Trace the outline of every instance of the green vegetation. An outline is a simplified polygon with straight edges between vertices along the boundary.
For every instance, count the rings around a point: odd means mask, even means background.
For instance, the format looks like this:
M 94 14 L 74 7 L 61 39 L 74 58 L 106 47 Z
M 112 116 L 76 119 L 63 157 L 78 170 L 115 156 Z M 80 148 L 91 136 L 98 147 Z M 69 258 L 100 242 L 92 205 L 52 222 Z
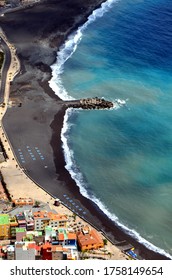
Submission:
M 40 207 L 41 202 L 37 200 L 36 200 L 34 204 L 34 207 Z
M 76 213 L 73 213 L 73 220 L 76 221 Z
M 103 239 L 104 246 L 108 245 L 107 244 L 107 239 Z
M 1 69 L 3 64 L 4 58 L 4 53 L 0 51 L 0 71 Z

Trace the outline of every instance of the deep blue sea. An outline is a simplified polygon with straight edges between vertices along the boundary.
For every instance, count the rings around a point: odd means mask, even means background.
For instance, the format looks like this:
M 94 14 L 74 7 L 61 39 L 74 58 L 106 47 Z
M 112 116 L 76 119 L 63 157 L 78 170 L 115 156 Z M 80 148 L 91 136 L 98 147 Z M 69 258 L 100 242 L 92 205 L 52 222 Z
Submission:
M 102 97 L 114 101 L 118 99 L 126 101 L 126 106 L 117 106 L 112 110 L 88 111 L 71 109 L 67 111 L 62 132 L 62 139 L 67 168 L 80 187 L 81 193 L 93 200 L 108 214 L 110 218 L 118 223 L 129 233 L 149 247 L 162 253 L 172 255 L 172 107 L 172 0 L 122 0 L 116 1 L 111 0 L 104 4 L 89 17 L 88 22 L 78 29 L 66 42 L 57 55 L 57 62 L 52 66 L 53 77 L 49 84 L 62 99 L 90 97 Z

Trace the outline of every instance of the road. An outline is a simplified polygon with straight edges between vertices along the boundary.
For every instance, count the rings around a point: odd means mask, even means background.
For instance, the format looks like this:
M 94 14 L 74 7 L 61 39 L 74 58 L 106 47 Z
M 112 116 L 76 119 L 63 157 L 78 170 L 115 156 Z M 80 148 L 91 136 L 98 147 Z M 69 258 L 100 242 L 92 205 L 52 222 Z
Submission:
M 2 38 L 2 36 L 0 42 L 1 47 L 4 52 L 5 58 L 2 70 L 1 79 L 0 96 L 0 104 L 4 102 L 4 98 L 6 82 L 7 74 L 11 61 L 11 53 L 9 48 L 6 43 Z

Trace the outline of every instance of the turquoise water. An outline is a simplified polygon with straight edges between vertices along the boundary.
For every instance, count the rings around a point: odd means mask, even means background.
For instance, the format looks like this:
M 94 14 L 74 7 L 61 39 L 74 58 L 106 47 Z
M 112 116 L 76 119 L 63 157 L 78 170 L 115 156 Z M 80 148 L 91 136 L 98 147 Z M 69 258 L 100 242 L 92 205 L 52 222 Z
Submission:
M 95 201 L 108 214 L 110 218 L 122 225 L 131 234 L 151 248 L 158 251 L 157 247 L 172 255 L 172 171 L 172 93 L 172 2 L 163 0 L 137 1 L 125 0 L 114 2 L 109 9 L 102 17 L 98 17 L 100 11 L 96 12 L 97 19 L 79 30 L 83 32 L 82 41 L 72 44 L 72 37 L 68 42 L 68 46 L 64 46 L 59 55 L 59 61 L 63 67 L 59 70 L 56 63 L 53 69 L 56 85 L 56 92 L 76 98 L 99 96 L 107 98 L 113 101 L 117 98 L 126 100 L 126 106 L 107 111 L 76 111 L 68 112 L 65 124 L 66 128 L 63 134 L 63 140 L 67 141 L 64 147 L 67 161 L 72 159 L 73 165 L 68 164 L 67 168 L 74 176 L 81 188 L 81 192 Z M 64 64 L 65 50 L 73 49 L 74 45 L 78 48 Z M 79 34 L 74 34 L 75 39 Z

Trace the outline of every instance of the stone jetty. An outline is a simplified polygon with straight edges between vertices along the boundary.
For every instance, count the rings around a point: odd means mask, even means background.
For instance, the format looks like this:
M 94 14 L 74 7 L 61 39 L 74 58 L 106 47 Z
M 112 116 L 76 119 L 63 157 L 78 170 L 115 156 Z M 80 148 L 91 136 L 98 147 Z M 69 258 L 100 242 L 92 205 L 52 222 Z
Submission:
M 94 97 L 96 98 L 90 98 L 77 100 L 67 101 L 65 102 L 67 107 L 79 108 L 86 109 L 109 109 L 113 107 L 113 103 L 102 98 Z

